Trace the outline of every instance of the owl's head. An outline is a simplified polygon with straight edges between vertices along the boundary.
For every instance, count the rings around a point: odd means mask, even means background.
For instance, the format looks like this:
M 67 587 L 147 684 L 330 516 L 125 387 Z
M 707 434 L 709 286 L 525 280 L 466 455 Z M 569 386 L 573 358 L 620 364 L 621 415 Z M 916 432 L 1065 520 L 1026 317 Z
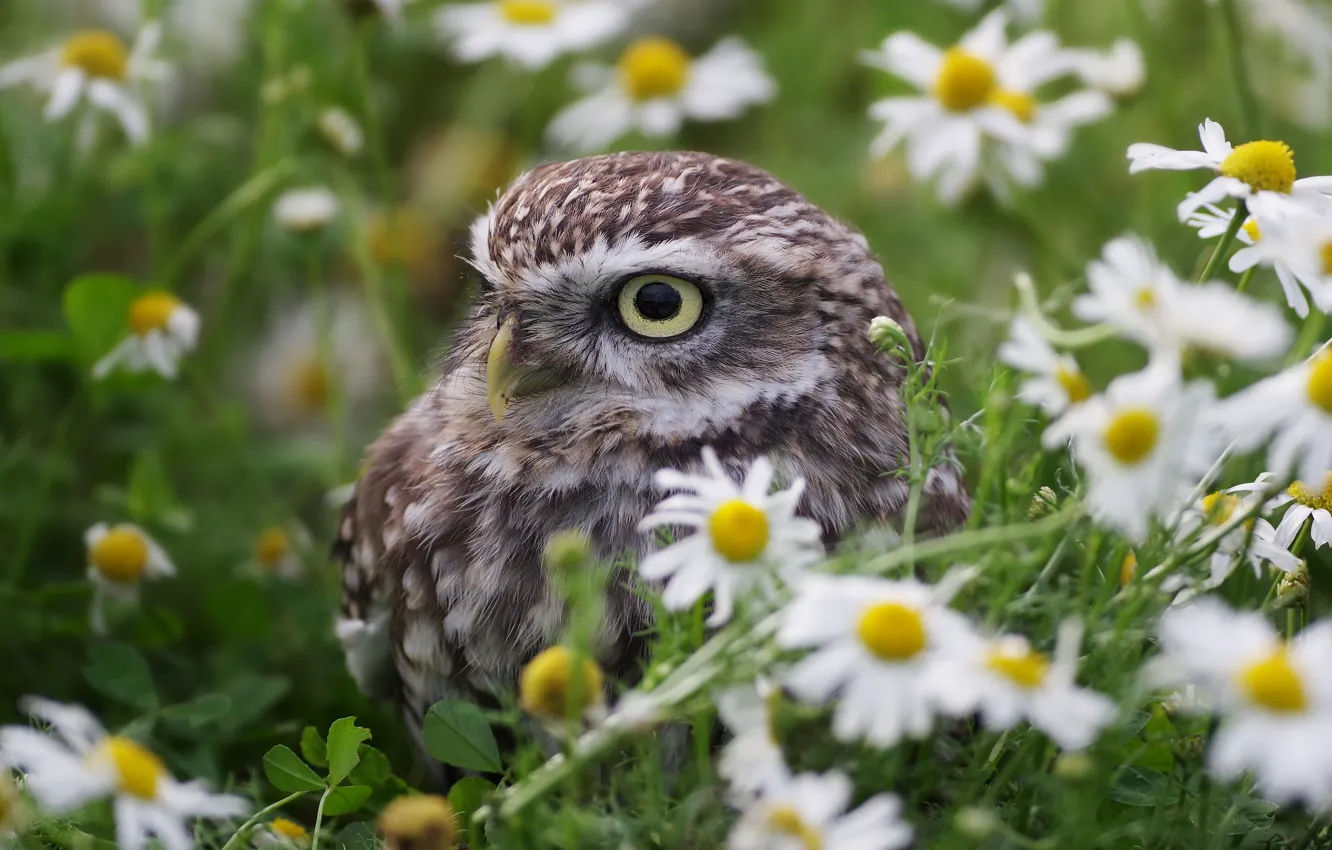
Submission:
M 851 372 L 860 392 L 893 378 L 864 336 L 870 318 L 885 313 L 915 331 L 860 235 L 838 223 L 772 176 L 752 166 L 699 153 L 616 153 L 540 167 L 519 178 L 472 228 L 472 263 L 482 276 L 475 310 L 454 354 L 467 362 L 475 379 L 484 375 L 485 391 L 473 395 L 505 429 L 614 431 L 668 443 L 714 439 L 742 422 L 759 423 L 779 412 L 788 420 L 839 395 Z

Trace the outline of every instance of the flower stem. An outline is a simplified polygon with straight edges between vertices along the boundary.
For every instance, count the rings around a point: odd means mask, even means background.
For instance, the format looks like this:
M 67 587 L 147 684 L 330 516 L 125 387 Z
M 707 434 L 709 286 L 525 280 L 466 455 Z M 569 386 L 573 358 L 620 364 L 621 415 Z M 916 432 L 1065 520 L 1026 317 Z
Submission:
M 1251 140 L 1258 138 L 1262 131 L 1259 103 L 1253 88 L 1245 56 L 1243 41 L 1243 27 L 1239 17 L 1236 0 L 1220 0 L 1230 54 L 1230 64 L 1235 88 L 1244 120 L 1246 137 Z
M 1248 216 L 1247 206 L 1244 200 L 1240 200 L 1228 227 L 1212 254 L 1198 279 L 1199 284 L 1209 280 L 1234 241 L 1239 230 Z
M 1117 329 L 1104 323 L 1073 331 L 1064 330 L 1051 323 L 1046 317 L 1037 300 L 1033 283 L 1031 277 L 1023 271 L 1014 276 L 1014 285 L 1019 295 L 1019 305 L 1022 315 L 1030 321 L 1047 341 L 1061 348 L 1081 348 L 1114 338 L 1117 334 Z
M 1082 515 L 1082 506 L 1076 503 L 1058 512 L 1035 522 L 1024 521 L 1008 525 L 961 532 L 909 546 L 901 546 L 886 554 L 870 560 L 861 566 L 860 572 L 867 574 L 882 574 L 899 567 L 912 564 L 920 560 L 941 558 L 1029 539 L 1043 537 L 1071 523 Z
M 1304 323 L 1297 339 L 1288 356 L 1284 365 L 1290 367 L 1310 356 L 1311 352 L 1321 333 L 1325 319 L 1325 314 L 1314 305 Z
M 1243 292 L 1253 275 L 1256 268 L 1256 266 L 1252 266 L 1242 274 L 1242 275 L 1236 286 L 1236 292 Z
M 322 820 L 325 804 L 328 797 L 334 789 L 333 785 L 326 788 L 321 796 L 317 809 L 314 827 L 311 838 L 310 850 L 318 850 L 322 825 Z
M 233 850 L 251 828 L 267 815 L 305 795 L 307 792 L 302 791 L 293 793 L 286 797 L 258 811 L 242 825 L 222 847 L 221 850 Z

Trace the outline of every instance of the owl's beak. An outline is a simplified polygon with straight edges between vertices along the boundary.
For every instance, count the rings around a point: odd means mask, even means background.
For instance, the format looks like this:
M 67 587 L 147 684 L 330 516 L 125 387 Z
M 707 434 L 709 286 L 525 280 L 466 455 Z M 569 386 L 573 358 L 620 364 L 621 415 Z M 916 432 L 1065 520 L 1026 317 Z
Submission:
M 530 364 L 514 363 L 511 356 L 511 349 L 518 317 L 510 316 L 500 327 L 493 338 L 488 353 L 486 378 L 489 405 L 496 421 L 502 421 L 512 401 L 517 398 L 551 388 L 563 382 L 563 378 L 554 371 Z

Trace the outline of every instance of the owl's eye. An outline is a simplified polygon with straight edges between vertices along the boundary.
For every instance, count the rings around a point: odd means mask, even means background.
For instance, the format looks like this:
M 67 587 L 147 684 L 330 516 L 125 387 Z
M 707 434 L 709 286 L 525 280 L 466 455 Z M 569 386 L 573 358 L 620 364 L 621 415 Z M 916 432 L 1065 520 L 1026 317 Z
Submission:
M 699 288 L 688 280 L 661 274 L 648 274 L 630 279 L 620 290 L 617 301 L 620 318 L 629 330 L 641 336 L 656 339 L 665 339 L 681 335 L 691 329 L 700 319 L 704 306 L 704 298 Z

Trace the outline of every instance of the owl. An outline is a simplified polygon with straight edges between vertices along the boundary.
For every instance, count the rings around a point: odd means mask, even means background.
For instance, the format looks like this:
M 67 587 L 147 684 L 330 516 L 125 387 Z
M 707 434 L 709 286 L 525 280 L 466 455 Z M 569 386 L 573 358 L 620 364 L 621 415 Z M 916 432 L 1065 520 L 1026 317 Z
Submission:
M 771 175 L 741 162 L 690 152 L 627 152 L 543 165 L 518 178 L 471 228 L 470 263 L 480 277 L 474 302 L 443 364 L 442 376 L 372 444 L 363 476 L 341 518 L 334 550 L 342 568 L 343 608 L 336 627 L 351 672 L 365 692 L 396 699 L 418 741 L 423 714 L 435 701 L 453 697 L 491 704 L 513 688 L 527 659 L 561 639 L 566 607 L 543 566 L 542 549 L 558 531 L 579 529 L 608 563 L 626 553 L 642 556 L 655 544 L 637 525 L 663 495 L 652 484 L 657 469 L 698 470 L 702 448 L 711 446 L 736 478 L 757 456 L 767 456 L 782 478 L 807 482 L 799 511 L 819 523 L 828 547 L 856 526 L 897 518 L 907 502 L 908 482 L 894 473 L 908 457 L 899 360 L 879 355 L 865 332 L 872 318 L 884 314 L 902 325 L 919 358 L 924 355 L 913 324 L 861 234 L 838 222 Z M 631 572 L 619 570 L 609 580 L 596 652 L 610 676 L 630 676 L 639 666 L 653 615 Z M 966 518 L 970 503 L 958 467 L 951 463 L 931 469 L 925 485 L 924 523 L 940 531 Z

